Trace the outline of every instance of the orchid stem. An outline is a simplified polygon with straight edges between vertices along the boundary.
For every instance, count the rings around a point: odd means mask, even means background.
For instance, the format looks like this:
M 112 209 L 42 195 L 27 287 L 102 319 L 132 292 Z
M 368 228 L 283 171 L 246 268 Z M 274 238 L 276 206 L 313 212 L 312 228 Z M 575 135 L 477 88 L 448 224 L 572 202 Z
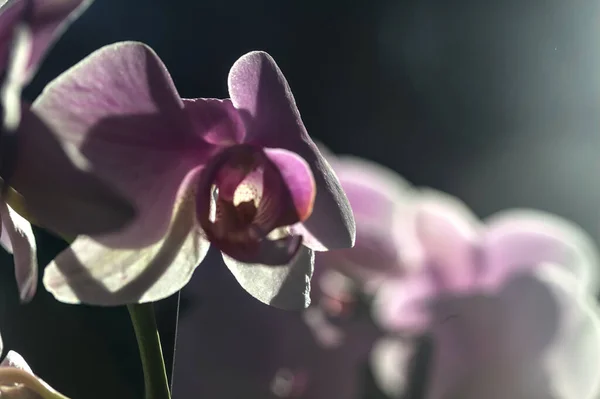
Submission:
M 171 399 L 162 350 L 152 302 L 143 304 L 131 304 L 127 306 L 128 308 L 137 339 L 143 370 L 145 386 L 145 399 Z

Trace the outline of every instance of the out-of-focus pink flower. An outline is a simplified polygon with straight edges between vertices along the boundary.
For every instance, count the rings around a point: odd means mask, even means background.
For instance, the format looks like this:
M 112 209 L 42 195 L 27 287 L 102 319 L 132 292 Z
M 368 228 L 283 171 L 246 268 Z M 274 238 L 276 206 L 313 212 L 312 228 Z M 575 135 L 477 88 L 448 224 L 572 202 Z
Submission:
M 33 110 L 72 147 L 74 152 L 91 163 L 96 174 L 112 184 L 138 207 L 140 218 L 125 229 L 114 234 L 81 236 L 46 269 L 44 282 L 47 289 L 63 302 L 107 305 L 158 300 L 174 293 L 187 283 L 194 269 L 203 260 L 210 242 L 222 252 L 224 261 L 244 289 L 263 302 L 285 308 L 302 308 L 307 306 L 314 250 L 352 247 L 355 235 L 352 211 L 335 175 L 306 132 L 287 82 L 272 58 L 264 52 L 251 52 L 238 59 L 230 70 L 228 81 L 230 99 L 181 99 L 163 63 L 148 46 L 134 42 L 124 42 L 107 46 L 95 52 L 52 82 L 33 105 Z
M 71 234 L 100 231 L 119 227 L 134 215 L 131 206 L 122 199 L 118 199 L 101 183 L 94 177 L 73 164 L 47 127 L 43 125 L 20 99 L 23 87 L 31 80 L 43 57 L 54 41 L 73 19 L 86 9 L 91 1 L 75 0 L 9 0 L 0 2 L 0 174 L 3 185 L 3 197 L 0 201 L 0 215 L 2 226 L 0 241 L 5 249 L 14 254 L 16 275 L 22 301 L 29 301 L 35 295 L 37 284 L 37 262 L 35 241 L 30 224 L 5 202 L 8 196 L 19 200 L 20 211 L 24 211 L 39 223 L 51 228 Z M 98 211 L 94 216 L 89 215 L 90 211 L 96 211 L 93 198 L 104 200 L 105 212 Z M 9 184 L 18 190 L 26 198 L 20 197 L 8 188 Z M 101 219 L 99 223 L 92 223 L 97 218 Z
M 362 291 L 371 292 L 383 281 L 393 276 L 403 276 L 410 271 L 410 264 L 404 262 L 400 252 L 405 250 L 399 248 L 397 242 L 396 222 L 404 213 L 413 200 L 415 193 L 411 186 L 395 172 L 368 160 L 350 156 L 336 156 L 323 149 L 336 173 L 352 207 L 356 224 L 356 244 L 351 250 L 342 249 L 319 253 L 316 258 L 316 274 L 332 269 L 342 273 L 356 281 Z M 403 252 L 404 258 L 408 258 L 408 254 Z
M 426 397 L 430 399 L 479 398 L 596 398 L 600 392 L 600 321 L 594 297 L 598 286 L 597 270 L 598 258 L 594 244 L 581 229 L 559 218 L 542 212 L 519 210 L 501 213 L 482 223 L 459 201 L 441 193 L 422 191 L 419 199 L 407 214 L 411 222 L 397 221 L 399 250 L 410 245 L 416 272 L 408 276 L 385 281 L 377 290 L 373 311 L 375 320 L 390 333 L 402 334 L 404 338 L 380 343 L 388 347 L 375 349 L 373 357 L 376 373 L 383 387 L 401 397 L 405 388 L 411 342 L 407 335 L 429 333 L 434 338 L 435 355 L 431 365 L 431 378 Z M 411 235 L 418 239 L 407 242 L 403 238 Z
M 427 399 L 524 398 L 590 398 L 598 393 L 600 353 L 597 308 L 593 298 L 598 286 L 596 246 L 581 229 L 558 217 L 537 211 L 517 210 L 502 212 L 482 222 L 459 200 L 434 190 L 411 187 L 395 173 L 360 159 L 330 155 L 329 159 L 336 172 L 353 208 L 357 229 L 357 240 L 354 248 L 317 254 L 313 298 L 321 306 L 305 311 L 316 342 L 339 351 L 357 352 L 346 343 L 354 338 L 338 319 L 348 313 L 356 299 L 352 292 L 358 290 L 373 296 L 372 317 L 388 336 L 377 340 L 370 356 L 376 381 L 392 397 L 405 397 L 411 383 L 411 369 L 415 360 L 417 338 L 422 334 L 432 335 L 434 348 Z
M 12 399 L 40 399 L 44 398 L 67 399 L 66 397 L 58 392 L 40 378 L 35 375 L 27 363 L 21 355 L 11 349 L 0 363 L 0 397 Z M 3 350 L 3 345 L 1 337 L 0 340 L 0 354 Z

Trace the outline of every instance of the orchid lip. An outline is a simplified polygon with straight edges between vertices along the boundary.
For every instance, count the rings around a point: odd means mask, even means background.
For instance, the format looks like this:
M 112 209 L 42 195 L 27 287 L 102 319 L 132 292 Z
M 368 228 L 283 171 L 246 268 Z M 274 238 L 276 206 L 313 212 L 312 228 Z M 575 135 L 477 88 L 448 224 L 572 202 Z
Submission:
M 238 260 L 251 263 L 258 260 L 272 264 L 285 264 L 295 256 L 303 239 L 299 236 L 291 236 L 287 227 L 299 222 L 307 217 L 306 212 L 297 210 L 294 200 L 294 194 L 284 179 L 282 172 L 262 148 L 249 145 L 235 145 L 224 149 L 210 160 L 204 170 L 200 185 L 199 195 L 209 197 L 210 202 L 203 198 L 199 203 L 198 215 L 199 221 L 209 240 L 225 253 Z M 277 251 L 276 260 L 263 260 L 264 255 Z

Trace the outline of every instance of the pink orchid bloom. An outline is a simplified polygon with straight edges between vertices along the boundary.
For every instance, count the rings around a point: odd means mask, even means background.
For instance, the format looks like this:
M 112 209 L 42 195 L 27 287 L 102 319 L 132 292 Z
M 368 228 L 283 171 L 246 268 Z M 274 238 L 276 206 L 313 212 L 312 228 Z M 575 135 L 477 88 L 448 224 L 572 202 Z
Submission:
M 123 42 L 107 46 L 95 52 L 50 83 L 32 108 L 73 150 L 91 163 L 96 174 L 115 187 L 138 208 L 140 218 L 121 231 L 103 235 L 80 236 L 47 267 L 44 278 L 44 285 L 59 301 L 107 305 L 160 300 L 181 289 L 204 258 L 211 244 L 222 252 L 224 261 L 243 288 L 261 301 L 282 308 L 307 307 L 314 252 L 352 246 L 354 241 L 354 222 L 350 207 L 335 175 L 306 132 L 287 82 L 273 59 L 265 52 L 251 52 L 238 59 L 230 70 L 228 81 L 230 99 L 181 99 L 165 66 L 152 49 L 141 43 Z
M 58 392 L 41 379 L 35 375 L 23 357 L 16 352 L 11 350 L 6 355 L 0 364 L 0 397 L 19 399 L 40 399 L 44 398 L 67 399 L 66 397 Z M 3 349 L 3 343 L 0 336 L 0 353 Z
M 410 383 L 410 370 L 416 353 L 415 340 L 422 333 L 432 334 L 434 340 L 435 356 L 427 399 L 526 398 L 590 398 L 598 393 L 600 353 L 597 306 L 592 299 L 598 288 L 596 247 L 580 228 L 560 218 L 539 211 L 517 210 L 500 213 L 482 223 L 458 200 L 432 190 L 413 188 L 399 176 L 379 165 L 353 157 L 328 155 L 328 159 L 336 172 L 352 206 L 356 221 L 357 239 L 354 248 L 317 254 L 312 306 L 304 312 L 315 339 L 315 345 L 301 348 L 302 352 L 327 360 L 328 368 L 337 370 L 327 386 L 318 384 L 319 368 L 308 370 L 308 389 L 314 399 L 334 390 L 344 398 L 357 398 L 359 387 L 355 371 L 369 355 L 377 383 L 392 397 L 405 397 Z M 387 336 L 358 335 L 352 316 L 356 288 L 374 297 L 372 316 Z M 296 338 L 289 332 L 290 343 Z
M 130 205 L 121 199 L 116 199 L 111 191 L 93 177 L 73 164 L 53 135 L 38 119 L 20 99 L 22 89 L 31 79 L 48 49 L 70 22 L 86 9 L 91 1 L 73 0 L 9 0 L 0 2 L 0 172 L 5 190 L 8 183 L 26 198 L 21 198 L 20 208 L 42 225 L 70 234 L 99 231 L 120 227 L 133 213 Z M 0 241 L 5 249 L 14 254 L 16 275 L 22 302 L 31 300 L 37 289 L 37 261 L 35 240 L 30 223 L 11 208 L 3 197 L 0 201 L 0 218 L 2 225 Z M 102 212 L 93 207 L 93 198 L 102 198 L 108 207 Z M 95 217 L 86 216 L 90 210 L 97 210 Z M 96 218 L 102 218 L 95 225 L 91 222 Z
M 378 287 L 373 308 L 375 320 L 386 330 L 401 337 L 380 342 L 373 353 L 373 365 L 382 387 L 400 397 L 406 386 L 405 377 L 413 349 L 410 334 L 427 333 L 433 337 L 435 349 L 426 399 L 523 398 L 596 398 L 600 393 L 600 322 L 598 306 L 594 299 L 598 286 L 597 269 L 599 265 L 597 251 L 592 241 L 581 229 L 562 219 L 542 212 L 518 210 L 501 213 L 482 223 L 459 201 L 449 196 L 429 191 L 421 191 L 419 200 L 401 217 L 410 219 L 398 220 L 397 239 L 400 250 L 409 246 L 415 272 L 403 277 L 387 280 Z M 410 242 L 403 239 L 412 235 Z

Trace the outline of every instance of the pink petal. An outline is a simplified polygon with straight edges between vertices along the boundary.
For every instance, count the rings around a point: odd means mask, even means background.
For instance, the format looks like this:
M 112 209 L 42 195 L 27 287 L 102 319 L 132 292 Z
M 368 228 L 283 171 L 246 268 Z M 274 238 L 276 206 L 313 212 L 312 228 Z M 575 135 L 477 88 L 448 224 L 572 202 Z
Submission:
M 10 48 L 12 44 L 13 32 L 18 23 L 22 21 L 31 32 L 31 46 L 27 61 L 21 74 L 25 83 L 31 79 L 44 55 L 69 24 L 88 8 L 93 0 L 9 0 L 0 7 L 0 71 L 4 71 L 8 63 Z M 30 12 L 26 12 L 28 2 L 32 5 Z
M 17 130 L 22 119 L 21 100 L 21 93 L 23 88 L 31 79 L 44 55 L 64 29 L 88 7 L 91 1 L 77 0 L 62 0 L 58 1 L 36 0 L 16 0 L 5 3 L 0 10 L 0 76 L 4 79 L 0 83 L 0 146 L 0 171 L 5 184 L 11 184 L 17 156 Z
M 71 152 L 67 152 L 52 131 L 34 114 L 24 107 L 24 118 L 17 134 L 16 168 L 10 180 L 11 184 L 23 197 L 18 197 L 18 203 L 29 218 L 37 224 L 69 237 L 81 234 L 96 234 L 119 230 L 134 218 L 135 211 L 131 204 L 121 195 L 117 194 L 113 188 L 94 175 L 85 165 L 81 165 L 81 158 Z
M 574 398 L 596 398 L 599 392 L 600 326 L 596 304 L 592 297 L 579 295 L 579 288 L 572 274 L 560 266 L 547 264 L 533 269 L 526 269 L 516 274 L 493 296 L 472 296 L 441 299 L 435 308 L 438 322 L 434 329 L 438 348 L 430 395 L 433 398 L 440 398 L 450 394 L 469 399 L 488 397 L 496 399 L 509 398 L 545 398 L 549 397 Z M 443 322 L 445 315 L 453 314 L 453 318 Z
M 294 258 L 287 265 L 275 266 L 260 264 L 251 264 L 239 262 L 232 258 L 225 255 L 223 257 L 225 263 L 241 286 L 251 295 L 263 303 L 279 308 L 289 310 L 297 310 L 306 308 L 310 303 L 310 280 L 313 272 L 314 254 L 311 250 L 305 247 L 301 247 Z
M 309 166 L 304 159 L 293 153 L 282 149 L 264 149 L 265 154 L 275 165 L 282 179 L 290 194 L 297 213 L 298 219 L 302 221 L 309 217 L 313 209 L 316 192 L 315 182 Z M 265 182 L 265 191 L 268 191 L 268 182 Z
M 408 207 L 415 196 L 409 184 L 393 171 L 373 162 L 354 157 L 329 155 L 328 159 L 335 170 L 352 207 L 356 223 L 356 244 L 351 250 L 337 250 L 316 254 L 318 264 L 322 258 L 327 266 L 336 268 L 364 282 L 377 280 L 387 274 L 399 274 L 406 271 L 406 265 L 401 261 L 400 254 L 406 254 L 406 248 L 400 248 L 404 243 L 397 240 L 396 219 L 393 215 Z
M 307 242 L 316 250 L 352 247 L 355 239 L 355 226 L 350 206 L 335 174 L 308 135 L 302 122 L 291 91 L 282 73 L 272 58 L 264 52 L 251 52 L 241 57 L 232 67 L 228 79 L 229 92 L 234 106 L 240 111 L 246 127 L 244 142 L 265 147 L 285 149 L 296 153 L 308 162 L 314 176 L 317 188 L 317 192 L 312 215 L 302 224 L 301 234 L 307 237 Z
M 8 66 L 13 38 L 13 32 L 18 23 L 22 19 L 25 8 L 27 2 L 22 0 L 5 1 L 0 6 L 0 71 L 4 72 Z
M 384 231 L 392 231 L 394 220 L 389 216 L 394 214 L 398 208 L 407 206 L 414 197 L 413 189 L 410 184 L 394 171 L 376 163 L 368 160 L 352 156 L 345 155 L 337 157 L 329 156 L 328 160 L 331 164 L 350 202 L 356 221 L 358 230 L 361 223 L 376 224 Z
M 59 254 L 45 270 L 43 282 L 45 287 L 57 300 L 67 303 L 84 303 L 94 305 L 110 306 L 157 301 L 172 295 L 186 285 L 196 268 L 203 260 L 210 246 L 196 222 L 195 209 L 195 198 L 192 194 L 196 187 L 198 170 L 194 170 L 186 179 L 178 198 L 168 232 L 160 241 L 148 246 L 131 249 L 117 249 L 108 247 L 88 236 L 79 236 L 68 249 Z
M 161 239 L 168 228 L 176 195 L 184 178 L 195 166 L 202 164 L 212 146 L 194 135 L 184 112 L 183 104 L 163 63 L 149 47 L 139 42 L 121 42 L 101 48 L 51 82 L 31 108 L 65 141 L 76 158 L 85 160 L 92 171 L 112 185 L 136 206 L 140 218 L 123 230 L 100 238 L 103 243 L 112 247 L 128 248 L 149 245 Z
M 416 207 L 415 232 L 424 251 L 426 258 L 432 265 L 442 285 L 450 289 L 464 289 L 473 284 L 478 273 L 477 267 L 478 233 L 479 223 L 477 219 L 463 203 L 449 196 L 438 193 L 424 193 Z
M 245 128 L 238 111 L 233 105 L 229 99 L 224 100 L 196 98 L 197 99 L 183 99 L 185 110 L 192 124 L 195 133 L 211 144 L 220 145 L 233 145 L 241 142 L 245 132 Z
M 600 263 L 598 252 L 591 238 L 579 227 L 559 217 L 539 211 L 529 210 L 515 210 L 500 213 L 488 221 L 488 227 L 483 237 L 484 261 L 487 269 L 486 276 L 486 283 L 492 285 L 499 284 L 516 269 L 535 267 L 542 263 L 551 263 L 563 266 L 567 270 L 576 275 L 583 288 L 595 293 L 598 288 L 599 282 L 597 267 Z
M 428 305 L 430 301 L 441 294 L 428 272 L 417 273 L 405 277 L 389 279 L 383 282 L 376 292 L 372 308 L 372 315 L 374 320 L 382 329 L 391 333 L 399 333 L 420 334 L 425 332 L 430 327 L 432 320 L 432 315 Z
M 29 302 L 35 294 L 37 287 L 38 276 L 37 253 L 35 237 L 32 229 L 30 223 L 18 214 L 4 202 L 0 200 L 0 214 L 2 222 L 2 228 L 6 231 L 10 244 L 10 252 L 13 252 L 15 267 L 15 275 L 20 295 L 21 302 Z
M 29 23 L 32 30 L 33 38 L 30 60 L 28 66 L 28 73 L 31 77 L 35 71 L 37 66 L 49 48 L 58 37 L 65 31 L 67 27 L 83 13 L 92 4 L 94 0 L 33 0 L 33 6 Z

